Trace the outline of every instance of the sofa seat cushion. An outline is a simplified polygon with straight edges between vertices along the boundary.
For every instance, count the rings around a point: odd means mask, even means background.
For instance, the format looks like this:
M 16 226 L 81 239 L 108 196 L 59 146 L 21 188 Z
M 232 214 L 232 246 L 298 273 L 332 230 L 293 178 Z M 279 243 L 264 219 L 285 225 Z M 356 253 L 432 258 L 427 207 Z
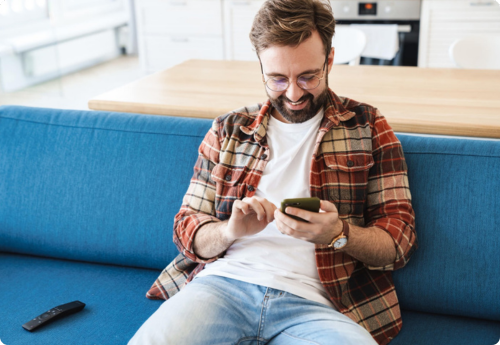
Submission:
M 126 344 L 143 322 L 160 306 L 163 301 L 148 300 L 144 294 L 151 282 L 158 275 L 160 271 L 44 258 L 12 254 L 0 253 L 0 276 L 2 280 L 0 287 L 0 310 L 2 310 L 2 322 L 0 322 L 0 339 L 6 344 L 30 345 L 37 344 L 65 345 L 70 344 Z M 395 345 L 464 344 L 496 344 L 500 338 L 500 322 L 408 311 L 403 311 L 403 330 L 391 343 Z M 75 300 L 79 300 L 86 303 L 86 307 L 80 312 L 50 324 L 31 333 L 22 328 L 22 324 L 39 315 L 51 308 Z
M 493 345 L 498 343 L 500 339 L 500 322 L 462 317 L 415 312 L 402 310 L 403 326 L 402 331 L 389 345 L 423 345 L 440 344 L 469 345 L 476 344 Z
M 126 344 L 142 324 L 163 302 L 150 300 L 145 297 L 145 293 L 160 271 L 45 258 L 12 254 L 0 253 L 0 276 L 2 280 L 0 286 L 0 307 L 2 317 L 0 324 L 0 338 L 3 343 L 24 345 L 43 344 L 59 345 L 76 344 Z M 56 321 L 30 333 L 22 328 L 23 324 L 53 307 L 76 300 L 87 304 L 81 312 Z

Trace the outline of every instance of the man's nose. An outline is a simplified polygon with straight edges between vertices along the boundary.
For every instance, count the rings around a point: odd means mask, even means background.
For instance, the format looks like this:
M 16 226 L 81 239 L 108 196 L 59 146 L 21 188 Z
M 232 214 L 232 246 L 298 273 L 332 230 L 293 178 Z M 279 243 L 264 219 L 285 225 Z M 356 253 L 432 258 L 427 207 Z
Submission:
M 297 102 L 304 94 L 306 92 L 298 86 L 295 81 L 293 82 L 291 82 L 287 90 L 286 91 L 286 97 L 293 102 Z

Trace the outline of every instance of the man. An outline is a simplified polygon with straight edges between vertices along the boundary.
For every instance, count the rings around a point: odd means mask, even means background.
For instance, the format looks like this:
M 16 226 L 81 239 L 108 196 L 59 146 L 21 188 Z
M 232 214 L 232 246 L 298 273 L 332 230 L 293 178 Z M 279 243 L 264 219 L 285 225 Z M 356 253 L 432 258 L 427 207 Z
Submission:
M 261 63 L 263 81 L 269 98 L 266 103 L 232 112 L 216 119 L 201 145 L 193 177 L 174 225 L 174 241 L 182 253 L 164 272 L 150 290 L 148 298 L 170 298 L 146 321 L 129 344 L 387 344 L 401 329 L 401 315 L 390 271 L 405 266 L 417 244 L 405 163 L 400 143 L 379 111 L 371 106 L 338 96 L 328 89 L 328 74 L 333 66 L 334 50 L 330 47 L 335 24 L 328 2 L 319 0 L 270 0 L 264 3 L 255 19 L 250 36 Z M 321 198 L 321 211 L 316 213 L 289 207 L 284 215 L 277 207 L 284 198 L 311 197 Z M 302 217 L 308 222 L 293 219 L 286 214 Z

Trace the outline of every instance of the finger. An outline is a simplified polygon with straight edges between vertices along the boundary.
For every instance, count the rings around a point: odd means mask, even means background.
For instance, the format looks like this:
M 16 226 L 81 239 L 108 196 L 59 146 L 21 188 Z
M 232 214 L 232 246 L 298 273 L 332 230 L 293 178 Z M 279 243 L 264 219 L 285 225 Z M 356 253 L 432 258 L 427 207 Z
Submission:
M 310 222 L 312 217 L 318 213 L 314 212 L 313 212 L 293 207 L 287 207 L 285 210 L 286 214 L 296 216 L 305 220 L 306 221 Z
M 338 212 L 338 211 L 335 205 L 332 203 L 326 200 L 321 200 L 320 203 L 320 209 L 326 212 Z
M 285 235 L 289 235 L 293 230 L 288 226 L 285 223 L 277 221 L 276 224 L 280 232 Z
M 280 222 L 278 226 L 278 221 L 277 224 L 278 228 L 282 234 L 301 240 L 305 241 L 309 241 L 310 235 L 309 233 L 297 231 L 292 228 L 281 222 Z
M 281 210 L 277 209 L 274 213 L 277 223 L 280 222 L 284 224 L 287 227 L 299 232 L 310 232 L 310 224 L 302 221 L 298 221 L 281 212 Z
M 284 234 L 284 230 L 282 229 L 283 225 L 284 224 L 280 222 L 276 222 L 276 226 L 277 228 L 280 232 L 280 233 Z
M 320 213 L 315 213 L 313 212 L 309 214 L 309 218 L 307 220 L 311 223 L 317 224 L 319 223 L 328 224 L 335 223 L 338 217 L 338 211 L 335 205 L 330 202 L 325 200 L 321 200 L 320 207 Z
M 235 200 L 235 201 L 233 204 L 233 208 L 232 212 L 235 213 L 242 213 L 246 216 L 249 212 L 249 205 L 241 200 Z
M 288 223 L 288 224 L 298 231 L 307 232 L 315 232 L 315 224 L 325 221 L 325 219 L 321 217 L 320 213 L 308 211 L 293 207 L 286 207 L 286 214 L 296 216 L 304 220 L 303 221 L 299 220 L 297 222 L 298 225 L 295 228 L 292 224 Z
M 244 202 L 249 205 L 250 208 L 256 213 L 258 221 L 259 220 L 260 221 L 266 217 L 266 212 L 262 204 L 261 205 L 262 197 L 260 201 L 258 198 L 252 197 L 245 201 Z
M 260 197 L 251 197 L 254 199 L 258 201 L 263 208 L 265 213 L 266 221 L 269 223 L 273 221 L 274 219 L 274 212 L 277 207 L 267 199 Z
M 260 204 L 264 207 L 268 223 L 272 222 L 274 219 L 274 213 L 277 208 L 275 205 L 266 199 L 264 199 L 264 201 Z

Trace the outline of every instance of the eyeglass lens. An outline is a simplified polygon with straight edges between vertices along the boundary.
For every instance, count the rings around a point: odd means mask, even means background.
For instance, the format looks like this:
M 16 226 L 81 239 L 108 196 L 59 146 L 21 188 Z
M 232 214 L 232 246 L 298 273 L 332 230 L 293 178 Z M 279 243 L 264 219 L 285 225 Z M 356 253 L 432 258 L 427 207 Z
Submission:
M 320 83 L 320 79 L 315 75 L 301 75 L 297 80 L 297 84 L 300 88 L 308 90 L 316 88 Z M 274 91 L 282 91 L 288 88 L 289 84 L 289 78 L 278 77 L 276 78 L 269 78 L 266 83 L 267 87 Z

